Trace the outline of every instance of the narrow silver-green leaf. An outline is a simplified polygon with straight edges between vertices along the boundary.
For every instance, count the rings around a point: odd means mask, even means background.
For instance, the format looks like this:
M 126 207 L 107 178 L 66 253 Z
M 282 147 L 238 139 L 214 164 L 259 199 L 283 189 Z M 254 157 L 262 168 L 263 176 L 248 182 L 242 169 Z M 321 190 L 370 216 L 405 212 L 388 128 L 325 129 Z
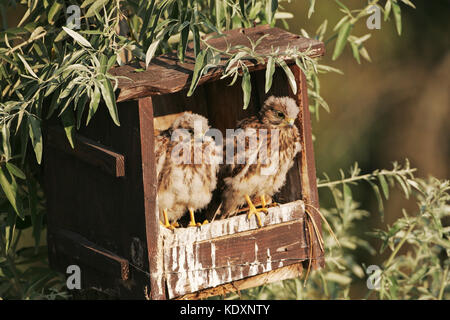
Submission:
M 26 178 L 26 177 L 22 170 L 10 162 L 6 162 L 6 167 L 10 173 L 10 174 L 15 176 L 23 180 L 27 179 Z
M 153 57 L 160 42 L 160 40 L 157 40 L 151 44 L 148 49 L 146 53 L 146 61 L 145 63 L 147 68 L 150 63 Z
M 295 77 L 290 68 L 289 68 L 284 60 L 279 60 L 278 63 L 282 68 L 284 71 L 288 79 L 292 92 L 295 94 L 297 93 L 297 86 L 296 82 Z
M 202 75 L 203 68 L 205 65 L 205 57 L 207 53 L 207 50 L 203 50 L 197 55 L 195 64 L 192 78 L 191 83 L 191 85 L 187 94 L 189 98 L 193 93 Z
M 397 28 L 398 35 L 401 35 L 402 31 L 401 10 L 401 9 L 399 4 L 395 2 L 392 2 L 392 9 L 396 25 L 396 30 Z
M 309 0 L 309 4 L 310 2 L 309 6 L 308 15 L 308 20 L 311 17 L 315 10 L 315 2 L 317 1 L 313 0 Z
M 89 5 L 98 0 L 86 0 L 81 4 L 81 8 L 84 8 Z
M 18 189 L 17 185 L 13 177 L 11 175 L 11 181 L 7 178 L 7 174 L 5 170 L 4 172 L 4 167 L 0 166 L 0 184 L 7 198 L 11 204 L 17 214 L 22 218 L 23 218 L 22 212 L 20 212 L 19 208 Z
M 388 18 L 392 8 L 392 2 L 389 0 L 387 0 L 384 9 L 384 21 L 387 21 Z
M 52 24 L 54 23 L 62 8 L 63 8 L 63 4 L 61 2 L 57 1 L 55 1 L 50 9 L 47 17 L 50 24 Z
M 383 176 L 385 175 L 378 175 L 378 179 L 380 183 L 383 193 L 386 199 L 389 199 L 389 187 L 385 177 Z
M 109 79 L 105 78 L 101 81 L 101 88 L 102 96 L 106 104 L 109 111 L 110 115 L 114 122 L 117 126 L 121 126 L 120 125 L 116 101 L 113 88 Z
M 358 64 L 361 64 L 360 54 L 358 46 L 355 42 L 350 42 L 350 44 L 354 58 L 355 58 Z
M 352 24 L 350 22 L 346 22 L 340 27 L 337 40 L 335 46 L 334 51 L 332 56 L 332 60 L 336 60 L 342 53 L 344 49 L 347 42 L 348 37 L 352 28 Z
M 384 214 L 383 216 L 384 210 L 383 202 L 379 188 L 376 184 L 370 181 L 368 181 L 370 185 L 371 185 L 373 189 L 377 200 L 379 213 L 382 215 L 382 219 L 384 218 Z
M 2 127 L 2 139 L 4 158 L 5 156 L 6 160 L 7 162 L 11 157 L 11 153 L 10 134 L 10 130 L 7 124 L 3 124 Z
M 17 54 L 17 55 L 23 63 L 28 72 L 33 76 L 33 77 L 38 78 L 38 77 L 32 69 L 31 67 L 23 57 L 19 54 Z
M 275 71 L 275 59 L 271 56 L 270 56 L 267 63 L 265 78 L 265 93 L 267 93 L 270 89 L 272 85 L 273 77 L 273 75 Z
M 69 108 L 67 108 L 61 115 L 61 121 L 63 125 L 67 138 L 72 148 L 74 148 L 75 125 L 75 119 L 73 110 Z
M 28 118 L 29 132 L 29 136 L 30 136 L 36 157 L 38 163 L 40 164 L 42 159 L 42 156 L 43 142 L 41 129 L 40 120 L 35 117 L 36 116 L 30 115 Z
M 242 82 L 241 87 L 242 85 L 243 95 L 243 103 L 244 103 L 243 107 L 244 111 L 248 106 L 250 101 L 251 95 L 251 77 L 247 67 L 244 67 L 243 71 Z
M 77 42 L 83 46 L 85 47 L 92 48 L 92 46 L 88 40 L 75 31 L 63 26 L 62 29 Z
M 110 0 L 96 0 L 90 7 L 85 16 L 87 18 L 94 16 L 103 6 L 105 4 Z
M 88 125 L 90 121 L 96 112 L 97 111 L 101 96 L 101 92 L 100 91 L 99 86 L 95 85 L 93 96 L 89 98 L 91 98 L 89 106 L 89 110 L 87 118 L 86 125 Z

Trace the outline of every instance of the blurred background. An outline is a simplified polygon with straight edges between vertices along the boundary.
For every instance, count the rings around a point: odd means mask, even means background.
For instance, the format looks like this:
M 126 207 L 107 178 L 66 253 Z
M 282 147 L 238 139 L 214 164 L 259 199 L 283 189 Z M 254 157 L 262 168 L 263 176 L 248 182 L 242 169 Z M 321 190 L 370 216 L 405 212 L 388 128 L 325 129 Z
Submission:
M 325 172 L 333 178 L 338 180 L 340 167 L 346 172 L 356 160 L 364 173 L 383 168 L 392 169 L 391 161 L 403 163 L 406 158 L 410 160 L 411 166 L 418 169 L 415 175 L 426 178 L 431 175 L 441 179 L 450 179 L 450 104 L 449 93 L 450 85 L 449 0 L 414 0 L 415 9 L 402 5 L 402 35 L 398 36 L 394 21 L 381 22 L 381 30 L 368 30 L 363 22 L 351 33 L 360 37 L 370 32 L 373 36 L 364 43 L 372 59 L 371 63 L 362 59 L 359 65 L 353 57 L 350 47 L 346 47 L 342 56 L 336 61 L 331 60 L 333 44 L 327 48 L 327 53 L 320 63 L 335 67 L 343 71 L 344 75 L 331 73 L 321 76 L 321 94 L 331 108 L 330 114 L 321 110 L 320 121 L 313 120 L 313 131 L 315 135 L 315 157 L 318 178 Z M 295 18 L 288 21 L 290 30 L 298 34 L 303 27 L 311 36 L 324 20 L 328 18 L 328 29 L 333 28 L 341 16 L 334 1 L 317 1 L 315 11 L 308 21 L 305 1 L 293 1 L 289 4 L 284 4 L 285 11 L 292 12 Z M 363 182 L 359 187 L 352 189 L 355 199 L 361 203 L 361 207 L 371 213 L 370 217 L 360 222 L 360 236 L 369 240 L 377 251 L 381 243 L 364 234 L 375 228 L 385 228 L 377 211 L 377 202 L 371 187 Z M 391 198 L 385 202 L 385 223 L 391 224 L 402 215 L 402 207 L 411 212 L 417 209 L 414 201 L 407 201 L 397 187 L 392 191 Z M 374 258 L 365 251 L 360 251 L 359 260 L 366 265 L 377 264 Z M 328 190 L 320 190 L 321 206 L 327 207 L 329 197 Z M 361 8 L 361 0 L 343 1 L 350 8 Z M 353 291 L 352 296 L 358 298 L 358 293 Z

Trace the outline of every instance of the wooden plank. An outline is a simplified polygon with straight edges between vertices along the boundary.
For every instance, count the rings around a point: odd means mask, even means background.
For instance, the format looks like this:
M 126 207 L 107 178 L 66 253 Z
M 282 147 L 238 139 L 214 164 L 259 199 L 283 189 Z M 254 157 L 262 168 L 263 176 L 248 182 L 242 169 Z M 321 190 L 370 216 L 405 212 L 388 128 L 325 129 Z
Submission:
M 123 101 L 151 95 L 158 95 L 177 92 L 181 90 L 189 88 L 195 63 L 195 57 L 192 47 L 187 48 L 187 56 L 184 63 L 179 62 L 175 53 L 155 57 L 152 62 L 144 72 L 135 72 L 135 68 L 145 68 L 143 63 L 133 66 L 129 65 L 114 68 L 110 70 L 110 73 L 117 76 L 122 76 L 119 80 L 119 85 L 120 93 L 118 97 L 118 101 Z M 267 26 L 259 26 L 254 28 L 232 30 L 224 33 L 225 37 L 216 38 L 208 41 L 210 45 L 222 50 L 226 48 L 227 44 L 250 46 L 249 37 L 253 42 L 267 34 L 255 51 L 259 54 L 267 54 L 271 52 L 272 48 L 279 48 L 284 51 L 287 47 L 297 47 L 299 51 L 304 51 L 310 48 L 312 57 L 322 56 L 324 52 L 324 46 L 322 42 L 302 37 L 277 28 L 270 28 Z M 219 79 L 222 74 L 222 68 L 217 68 L 211 70 L 199 80 L 199 85 L 206 82 Z M 258 64 L 254 62 L 248 61 L 247 65 L 250 71 L 260 70 L 265 68 L 265 64 Z M 288 64 L 294 62 L 287 60 Z
M 91 165 L 99 168 L 103 171 L 115 177 L 121 177 L 125 176 L 125 158 L 123 155 L 113 151 L 109 148 L 103 145 L 85 137 L 80 134 L 75 134 L 74 141 L 74 148 L 71 147 L 62 128 L 55 126 L 48 127 L 47 137 L 48 145 L 65 153 L 73 156 Z
M 296 263 L 257 275 L 240 280 L 238 280 L 215 287 L 197 291 L 197 292 L 187 294 L 176 298 L 178 300 L 185 300 L 204 299 L 211 296 L 224 295 L 230 292 L 238 292 L 242 290 L 288 279 L 296 278 L 301 276 L 303 268 L 301 263 Z
M 151 97 L 139 99 L 139 110 L 140 132 L 142 167 L 142 174 L 144 193 L 144 206 L 146 233 L 150 274 L 150 296 L 152 300 L 156 300 L 165 299 L 166 295 L 163 281 L 162 238 L 160 235 L 160 228 L 159 215 L 157 212 L 156 200 L 157 192 L 157 185 L 153 134 L 154 130 L 153 106 Z
M 59 254 L 63 253 L 70 258 L 72 265 L 81 261 L 96 270 L 110 275 L 113 277 L 118 277 L 124 280 L 128 280 L 130 278 L 129 271 L 129 261 L 99 246 L 78 234 L 67 230 L 59 229 L 57 230 L 53 230 L 48 236 L 51 243 Z
M 305 235 L 299 232 L 303 227 L 304 206 L 302 201 L 297 201 L 292 203 L 270 208 L 268 214 L 262 217 L 264 228 L 258 228 L 254 219 L 248 220 L 246 215 L 240 215 L 229 219 L 217 221 L 197 228 L 182 228 L 171 232 L 163 228 L 164 240 L 164 267 L 169 299 L 175 297 L 239 280 L 267 272 L 308 259 L 308 252 Z
M 300 111 L 296 123 L 300 130 L 302 149 L 304 151 L 299 154 L 300 171 L 300 175 L 302 183 L 302 197 L 307 205 L 313 206 L 318 210 L 319 206 L 314 155 L 310 114 L 308 101 L 307 88 L 307 82 L 306 77 L 300 68 L 295 64 L 290 67 L 295 77 L 298 89 L 296 93 L 291 92 L 290 94 L 296 101 L 300 108 Z M 317 268 L 324 267 L 325 263 L 324 258 L 324 253 L 319 245 L 317 236 L 314 236 L 312 241 L 313 251 L 312 267 Z M 321 218 L 316 211 L 307 207 L 308 212 L 310 212 L 320 232 L 322 232 L 322 222 Z

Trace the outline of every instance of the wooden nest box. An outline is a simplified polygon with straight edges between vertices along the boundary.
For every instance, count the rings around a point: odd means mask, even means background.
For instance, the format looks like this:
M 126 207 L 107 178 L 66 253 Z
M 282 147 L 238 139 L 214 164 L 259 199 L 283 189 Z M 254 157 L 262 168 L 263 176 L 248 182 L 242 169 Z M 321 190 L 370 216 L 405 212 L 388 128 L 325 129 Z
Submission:
M 202 77 L 192 97 L 187 97 L 195 61 L 192 50 L 188 50 L 186 61 L 179 64 L 175 56 L 165 55 L 154 58 L 146 71 L 136 72 L 133 66 L 123 66 L 112 69 L 111 74 L 127 77 L 119 80 L 118 108 L 121 125 L 117 127 L 110 118 L 106 106 L 101 106 L 89 126 L 81 128 L 75 139 L 75 148 L 71 149 L 62 129 L 57 126 L 48 126 L 44 143 L 44 183 L 47 197 L 49 261 L 52 267 L 64 273 L 69 265 L 79 265 L 81 272 L 82 288 L 111 289 L 120 298 L 138 298 L 165 299 L 182 298 L 197 299 L 300 276 L 304 267 L 311 263 L 312 268 L 320 268 L 324 264 L 323 252 L 305 213 L 305 204 L 318 208 L 318 199 L 306 81 L 305 76 L 294 61 L 285 61 L 295 76 L 299 92 L 292 94 L 283 69 L 275 70 L 271 91 L 264 94 L 266 65 L 248 61 L 247 65 L 251 73 L 252 93 L 248 108 L 243 110 L 243 95 L 239 78 L 235 85 L 229 87 L 230 79 L 220 79 L 222 70 L 212 70 Z M 161 226 L 157 212 L 154 143 L 153 133 L 155 128 L 171 115 L 189 110 L 207 117 L 211 126 L 224 132 L 228 128 L 235 128 L 237 121 L 256 113 L 269 95 L 293 97 L 301 109 L 296 122 L 301 136 L 302 149 L 287 177 L 286 184 L 274 198 L 281 205 L 270 208 L 269 213 L 262 216 L 263 227 L 259 228 L 254 218 L 249 220 L 245 214 L 222 220 L 216 220 L 200 227 L 180 228 L 171 231 Z M 228 44 L 250 46 L 248 38 L 254 41 L 267 34 L 257 48 L 259 53 L 268 53 L 277 48 L 297 47 L 300 51 L 310 49 L 312 57 L 324 54 L 324 47 L 321 42 L 304 38 L 279 29 L 263 26 L 226 32 L 226 37 L 209 40 L 214 47 L 225 49 Z M 311 216 L 321 231 L 320 216 L 312 210 Z

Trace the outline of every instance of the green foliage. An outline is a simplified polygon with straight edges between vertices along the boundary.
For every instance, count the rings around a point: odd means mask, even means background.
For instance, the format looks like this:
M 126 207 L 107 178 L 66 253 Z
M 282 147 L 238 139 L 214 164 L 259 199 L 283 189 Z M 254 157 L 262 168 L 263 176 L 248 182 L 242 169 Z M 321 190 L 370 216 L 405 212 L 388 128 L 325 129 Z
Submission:
M 125 52 L 131 53 L 131 59 L 149 64 L 154 56 L 175 51 L 180 62 L 185 59 L 187 46 L 191 43 L 197 58 L 192 83 L 188 95 L 193 93 L 201 77 L 212 68 L 222 67 L 223 78 L 231 78 L 230 86 L 242 76 L 243 108 L 247 107 L 251 92 L 251 81 L 246 62 L 252 60 L 267 63 L 265 91 L 270 90 L 275 67 L 281 67 L 285 72 L 292 90 L 298 91 L 292 74 L 282 58 L 291 57 L 306 75 L 311 110 L 318 121 L 320 107 L 329 112 L 330 108 L 321 95 L 320 75 L 329 72 L 343 73 L 336 68 L 325 65 L 292 47 L 282 52 L 275 47 L 270 54 L 258 55 L 255 50 L 262 38 L 247 47 L 230 47 L 221 51 L 205 42 L 211 35 L 220 36 L 226 30 L 262 24 L 275 25 L 279 20 L 286 28 L 293 15 L 283 11 L 283 0 L 153 0 L 17 1 L 2 1 L 0 9 L 3 18 L 7 8 L 15 6 L 25 7 L 25 13 L 17 26 L 8 27 L 4 18 L 0 38 L 0 127 L 1 131 L 0 168 L 0 298 L 52 299 L 67 298 L 61 278 L 46 267 L 46 247 L 40 245 L 42 232 L 45 227 L 45 198 L 40 185 L 37 163 L 41 164 L 43 147 L 42 123 L 52 117 L 60 119 L 72 147 L 74 132 L 91 121 L 103 99 L 114 124 L 120 125 L 114 93 L 118 79 L 107 72 L 112 66 L 125 64 Z M 241 292 L 241 297 L 263 299 L 325 299 L 348 298 L 355 284 L 366 279 L 364 268 L 356 259 L 355 251 L 361 249 L 372 255 L 377 254 L 368 241 L 355 233 L 358 223 L 369 215 L 354 199 L 355 184 L 364 181 L 373 189 L 381 213 L 393 187 L 398 186 L 407 197 L 413 196 L 420 208 L 415 215 L 406 215 L 385 230 L 377 230 L 371 234 L 382 240 L 381 252 L 392 252 L 382 266 L 380 291 L 368 291 L 368 297 L 386 299 L 448 299 L 449 270 L 449 227 L 441 222 L 449 215 L 448 200 L 449 183 L 432 179 L 425 181 L 413 177 L 413 171 L 407 162 L 404 167 L 394 163 L 393 170 L 380 170 L 361 175 L 357 164 L 351 169 L 348 177 L 341 171 L 340 179 L 333 181 L 327 176 L 319 182 L 319 187 L 330 191 L 334 206 L 321 209 L 338 237 L 341 247 L 325 230 L 326 269 L 312 273 L 305 285 L 299 278 Z M 349 49 L 357 63 L 371 59 L 364 45 L 372 34 L 355 35 L 356 25 L 364 23 L 373 4 L 382 10 L 385 21 L 393 18 L 398 34 L 402 32 L 401 9 L 403 5 L 414 6 L 410 0 L 367 0 L 357 9 L 349 8 L 341 1 L 335 0 L 336 7 L 343 15 L 331 30 L 326 19 L 313 33 L 302 29 L 302 35 L 324 41 L 334 61 Z M 81 5 L 81 30 L 66 29 L 66 9 L 71 3 Z M 20 249 L 20 240 L 26 232 L 30 232 L 35 244 Z M 310 0 L 304 3 L 310 18 L 315 11 L 316 1 Z
M 450 286 L 449 268 L 450 264 L 450 228 L 448 221 L 450 214 L 450 182 L 431 178 L 427 180 L 417 179 L 408 183 L 413 189 L 417 199 L 418 211 L 411 215 L 403 209 L 403 217 L 385 230 L 377 230 L 371 234 L 383 241 L 379 253 L 390 252 L 389 258 L 383 264 L 380 281 L 380 289 L 376 293 L 380 299 L 436 299 L 441 300 L 450 298 L 450 291 L 445 289 Z M 405 253 L 400 253 L 407 246 L 409 250 Z
M 450 228 L 448 224 L 450 217 L 450 182 L 432 178 L 425 180 L 413 177 L 415 169 L 411 169 L 407 162 L 404 168 L 395 163 L 393 170 L 377 170 L 369 174 L 360 175 L 357 165 L 350 169 L 349 177 L 342 176 L 339 180 L 331 181 L 327 178 L 319 183 L 319 187 L 327 189 L 333 195 L 334 206 L 320 209 L 332 226 L 341 246 L 336 243 L 333 236 L 324 230 L 326 265 L 324 269 L 312 272 L 308 280 L 294 279 L 242 291 L 238 294 L 228 294 L 227 299 L 348 299 L 358 283 L 363 282 L 363 289 L 367 298 L 392 299 L 450 299 L 450 276 L 448 272 L 450 263 Z M 377 230 L 369 234 L 381 240 L 381 245 L 378 253 L 365 237 L 356 235 L 357 223 L 371 214 L 367 211 L 360 209 L 360 204 L 354 200 L 350 185 L 355 186 L 361 182 L 378 185 L 381 189 L 385 182 L 381 177 L 388 181 L 387 186 L 392 187 L 401 183 L 406 185 L 407 195 L 415 198 L 417 205 L 417 212 L 410 216 L 404 211 L 404 218 L 399 219 L 391 226 L 387 226 L 387 230 Z M 365 274 L 367 266 L 356 261 L 357 250 L 363 250 L 372 255 L 377 255 L 389 251 L 390 255 L 382 260 L 380 278 L 380 290 L 370 290 L 366 285 L 366 281 L 370 274 Z M 404 247 L 408 247 L 408 251 L 401 251 Z

